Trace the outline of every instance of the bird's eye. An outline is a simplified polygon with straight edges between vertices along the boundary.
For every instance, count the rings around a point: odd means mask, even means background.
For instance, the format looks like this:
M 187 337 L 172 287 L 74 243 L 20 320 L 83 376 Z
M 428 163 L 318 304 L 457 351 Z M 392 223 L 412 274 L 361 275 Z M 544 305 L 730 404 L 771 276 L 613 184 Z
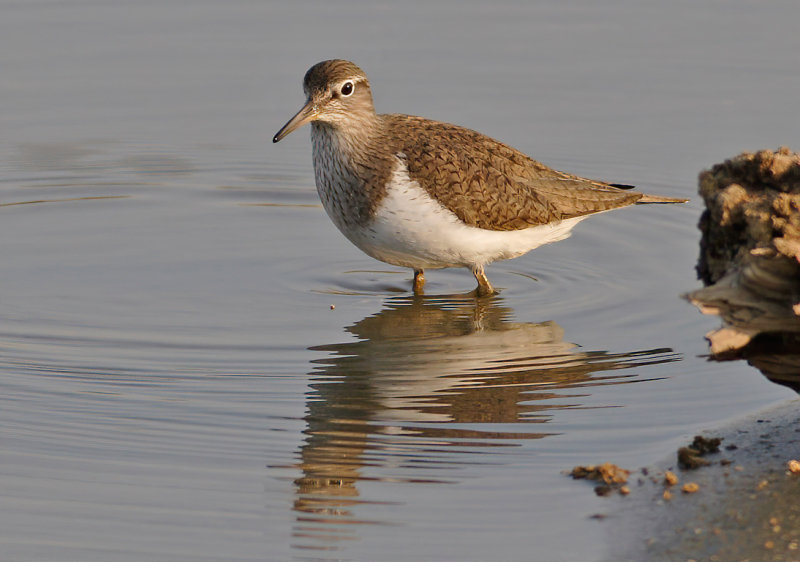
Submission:
M 349 81 L 347 81 L 342 85 L 341 90 L 341 95 L 346 97 L 351 95 L 354 91 L 354 87 L 353 82 Z

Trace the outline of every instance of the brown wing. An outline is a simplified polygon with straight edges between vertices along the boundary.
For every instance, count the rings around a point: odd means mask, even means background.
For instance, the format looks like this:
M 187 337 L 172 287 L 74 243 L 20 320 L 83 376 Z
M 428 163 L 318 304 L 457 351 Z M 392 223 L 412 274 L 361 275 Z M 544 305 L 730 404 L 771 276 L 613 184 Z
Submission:
M 518 230 L 559 220 L 598 212 L 634 204 L 643 194 L 628 191 L 602 183 L 559 172 L 531 159 L 518 151 L 477 132 L 457 126 L 406 115 L 385 115 L 394 137 L 386 140 L 397 152 L 403 154 L 411 177 L 468 225 L 491 230 Z

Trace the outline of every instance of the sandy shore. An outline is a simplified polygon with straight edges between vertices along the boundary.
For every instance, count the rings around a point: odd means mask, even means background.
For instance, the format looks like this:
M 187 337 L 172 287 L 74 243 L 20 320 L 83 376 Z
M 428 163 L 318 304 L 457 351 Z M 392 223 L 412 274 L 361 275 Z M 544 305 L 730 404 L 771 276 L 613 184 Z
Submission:
M 788 460 L 800 458 L 800 400 L 794 400 L 720 430 L 704 433 L 705 437 L 719 437 L 723 439 L 720 451 L 703 457 L 712 464 L 692 470 L 680 469 L 674 450 L 664 462 L 631 473 L 630 482 L 631 493 L 627 496 L 616 495 L 608 499 L 608 508 L 598 514 L 598 524 L 606 525 L 611 536 L 607 560 L 721 560 L 800 560 L 800 474 L 792 474 L 787 467 Z M 670 487 L 664 484 L 664 474 L 668 469 L 678 476 L 680 482 Z M 682 484 L 695 482 L 699 487 L 697 492 L 688 494 L 681 491 Z M 664 492 L 669 488 L 672 498 L 664 500 Z

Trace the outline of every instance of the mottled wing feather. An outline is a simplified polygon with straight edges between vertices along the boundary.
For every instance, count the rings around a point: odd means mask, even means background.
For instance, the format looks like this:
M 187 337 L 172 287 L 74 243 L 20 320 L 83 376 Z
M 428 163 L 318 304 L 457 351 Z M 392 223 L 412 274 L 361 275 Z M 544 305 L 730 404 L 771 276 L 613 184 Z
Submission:
M 568 218 L 599 212 L 633 204 L 641 197 L 640 193 L 626 191 L 604 183 L 578 177 L 554 170 L 505 145 L 477 132 L 457 126 L 406 115 L 383 115 L 393 137 L 385 140 L 405 161 L 411 177 L 428 193 L 457 215 L 466 224 L 490 230 L 518 230 Z

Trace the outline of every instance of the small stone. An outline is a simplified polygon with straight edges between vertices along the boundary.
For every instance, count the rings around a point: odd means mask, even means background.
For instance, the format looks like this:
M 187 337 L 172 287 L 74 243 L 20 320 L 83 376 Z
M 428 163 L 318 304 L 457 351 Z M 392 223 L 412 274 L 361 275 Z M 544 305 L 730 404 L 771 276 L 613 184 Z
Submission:
M 770 540 L 767 540 L 764 544 L 764 548 L 770 550 L 774 548 L 776 546 L 775 545 L 774 541 Z
M 665 501 L 669 501 L 671 500 L 673 495 L 672 494 L 669 490 L 664 490 L 663 495 L 664 496 L 662 496 Z
M 796 474 L 796 473 L 800 473 L 800 461 L 795 460 L 791 460 L 789 461 L 788 462 L 788 467 L 789 471 Z
M 599 485 L 594 488 L 596 495 L 600 497 L 605 497 L 609 496 L 612 492 L 612 488 L 607 485 Z
M 335 310 L 335 305 L 331 304 L 330 306 L 330 310 Z
M 664 475 L 664 481 L 666 485 L 671 486 L 676 485 L 679 481 L 679 480 L 677 476 L 674 472 L 670 471 L 666 471 Z
M 756 487 L 756 491 L 760 491 L 767 487 L 769 484 L 770 483 L 766 480 L 761 480 Z
M 624 495 L 628 495 L 630 493 L 630 489 L 627 485 L 623 485 L 619 490 L 620 494 Z
M 682 488 L 682 492 L 685 493 L 689 494 L 697 492 L 699 490 L 699 486 L 697 483 L 691 482 L 687 482 L 689 483 L 684 484 Z

